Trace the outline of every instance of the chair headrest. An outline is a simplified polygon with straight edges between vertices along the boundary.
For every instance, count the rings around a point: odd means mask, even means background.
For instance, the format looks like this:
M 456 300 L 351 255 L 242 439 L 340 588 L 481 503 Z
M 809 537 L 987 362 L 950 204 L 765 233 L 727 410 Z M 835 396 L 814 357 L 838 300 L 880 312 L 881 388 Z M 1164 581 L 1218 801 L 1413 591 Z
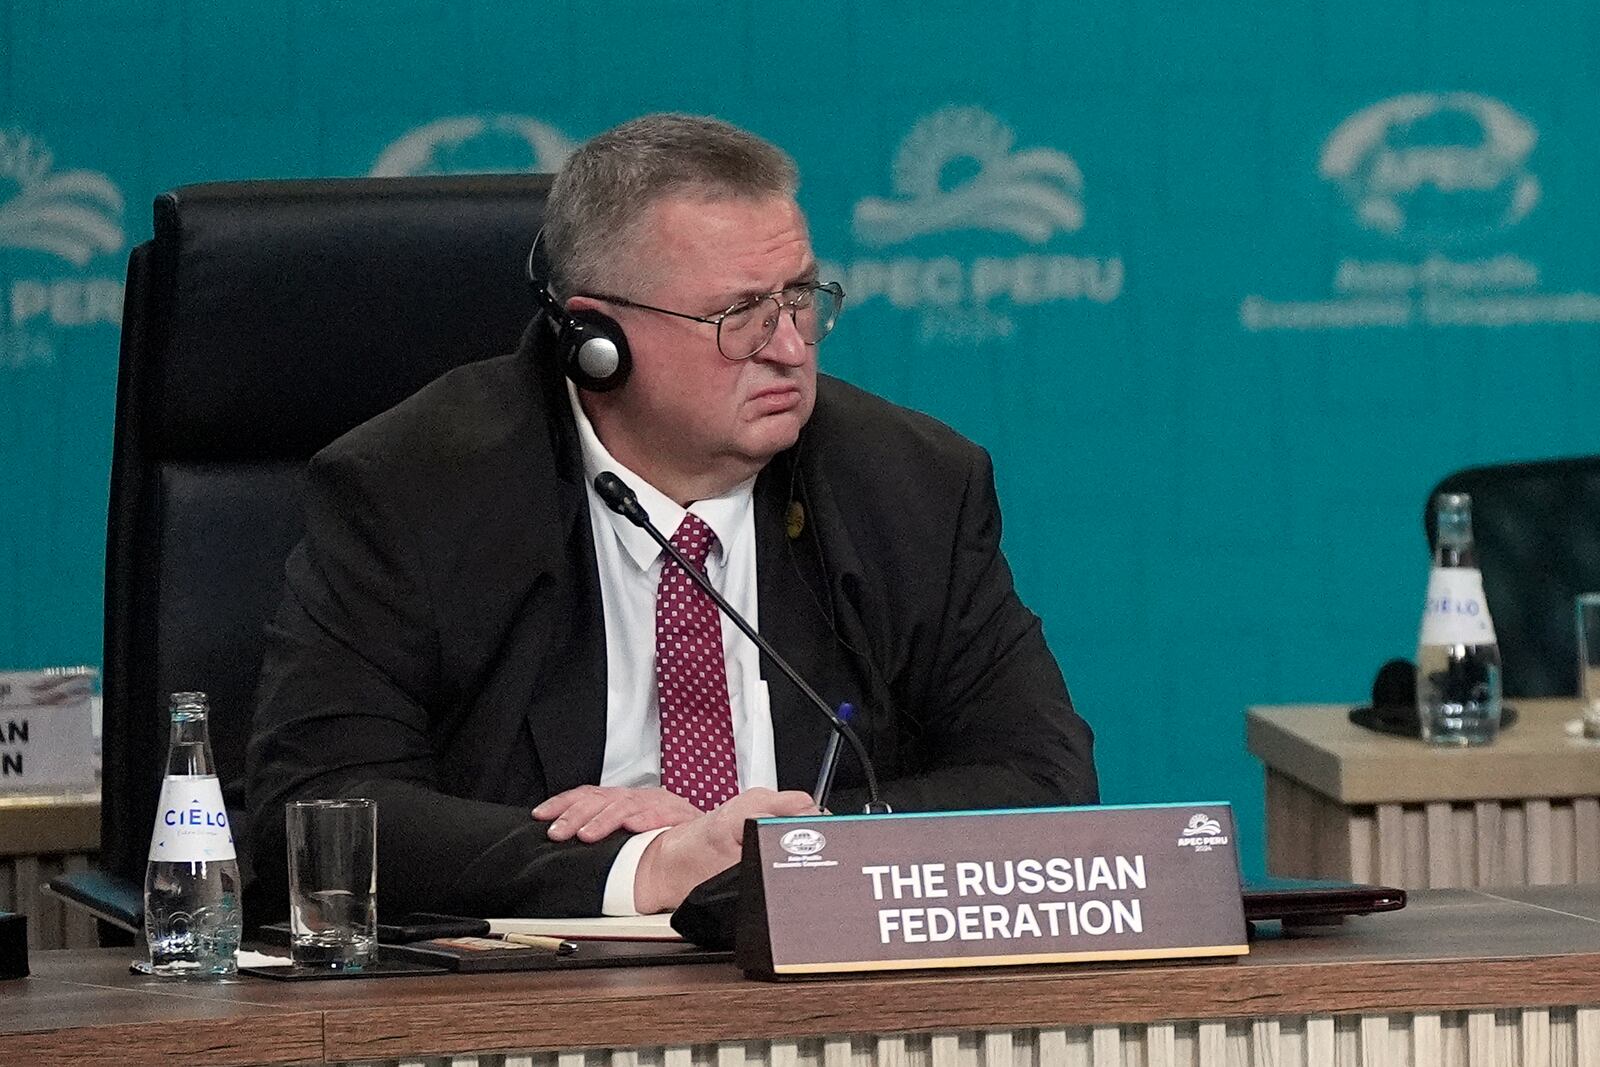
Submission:
M 155 236 L 149 247 L 149 292 L 135 294 L 154 318 L 143 373 L 160 374 L 159 387 L 139 391 L 161 407 L 146 414 L 147 445 L 168 459 L 304 458 L 355 425 L 385 410 L 453 366 L 513 351 L 533 309 L 524 272 L 530 243 L 540 226 L 550 178 L 542 175 L 480 175 L 455 177 L 262 181 L 188 186 L 162 195 L 155 203 Z

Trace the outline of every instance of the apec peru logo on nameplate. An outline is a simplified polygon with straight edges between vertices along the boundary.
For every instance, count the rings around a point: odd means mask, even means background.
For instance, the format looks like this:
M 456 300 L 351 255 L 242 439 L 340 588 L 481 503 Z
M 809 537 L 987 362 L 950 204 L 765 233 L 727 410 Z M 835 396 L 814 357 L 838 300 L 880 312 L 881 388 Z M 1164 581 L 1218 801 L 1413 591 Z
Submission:
M 743 867 L 744 898 L 737 947 L 738 964 L 750 974 L 773 976 L 894 969 L 1239 955 L 1248 951 L 1231 807 L 1224 803 L 764 819 L 747 823 Z

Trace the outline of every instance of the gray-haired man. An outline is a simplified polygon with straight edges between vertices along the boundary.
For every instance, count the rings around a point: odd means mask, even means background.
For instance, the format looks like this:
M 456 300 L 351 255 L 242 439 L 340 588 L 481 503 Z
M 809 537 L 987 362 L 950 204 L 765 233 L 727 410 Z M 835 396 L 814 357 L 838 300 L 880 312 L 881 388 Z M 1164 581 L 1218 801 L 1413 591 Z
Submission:
M 287 597 L 271 631 L 250 759 L 258 876 L 252 921 L 283 905 L 279 805 L 294 796 L 365 794 L 379 799 L 382 908 L 507 915 L 653 912 L 673 908 L 695 884 L 734 862 L 746 817 L 804 813 L 829 726 L 756 652 L 640 531 L 602 505 L 591 485 L 596 473 L 614 471 L 723 592 L 830 702 L 849 702 L 896 810 L 1059 804 L 1097 799 L 1089 730 L 1075 714 L 1035 617 L 1017 600 L 999 544 L 999 517 L 987 455 L 940 424 L 817 374 L 816 349 L 842 309 L 843 290 L 819 277 L 789 158 L 767 142 L 715 120 L 661 114 L 626 123 L 585 144 L 558 174 L 546 211 L 550 304 L 517 354 L 458 369 L 323 451 L 310 466 L 306 540 L 289 560 Z M 860 805 L 860 769 L 846 762 L 832 808 Z

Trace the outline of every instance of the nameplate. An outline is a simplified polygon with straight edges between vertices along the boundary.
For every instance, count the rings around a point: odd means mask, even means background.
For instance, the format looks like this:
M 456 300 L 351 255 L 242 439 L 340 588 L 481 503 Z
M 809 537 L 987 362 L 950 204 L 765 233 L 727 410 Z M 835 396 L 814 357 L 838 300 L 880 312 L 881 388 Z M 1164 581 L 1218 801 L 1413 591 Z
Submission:
M 93 788 L 94 782 L 91 692 L 95 673 L 92 668 L 0 672 L 0 792 L 51 792 Z
M 762 819 L 746 822 L 735 960 L 748 975 L 767 978 L 859 971 L 1242 955 L 1248 951 L 1232 811 L 1226 803 Z

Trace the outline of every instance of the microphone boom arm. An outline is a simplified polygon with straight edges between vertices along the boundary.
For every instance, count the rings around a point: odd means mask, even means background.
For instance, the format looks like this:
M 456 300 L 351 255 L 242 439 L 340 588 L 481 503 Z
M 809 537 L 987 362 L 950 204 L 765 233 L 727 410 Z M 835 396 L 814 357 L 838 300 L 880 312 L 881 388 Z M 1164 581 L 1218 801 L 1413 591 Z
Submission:
M 610 508 L 647 532 L 653 539 L 761 652 L 803 695 L 827 717 L 835 730 L 850 745 L 864 772 L 869 800 L 864 809 L 865 814 L 888 814 L 893 809 L 881 799 L 874 765 L 857 734 L 776 651 L 726 600 L 715 588 L 704 573 L 692 565 L 652 522 L 632 491 L 612 472 L 603 472 L 595 477 L 595 489 Z

